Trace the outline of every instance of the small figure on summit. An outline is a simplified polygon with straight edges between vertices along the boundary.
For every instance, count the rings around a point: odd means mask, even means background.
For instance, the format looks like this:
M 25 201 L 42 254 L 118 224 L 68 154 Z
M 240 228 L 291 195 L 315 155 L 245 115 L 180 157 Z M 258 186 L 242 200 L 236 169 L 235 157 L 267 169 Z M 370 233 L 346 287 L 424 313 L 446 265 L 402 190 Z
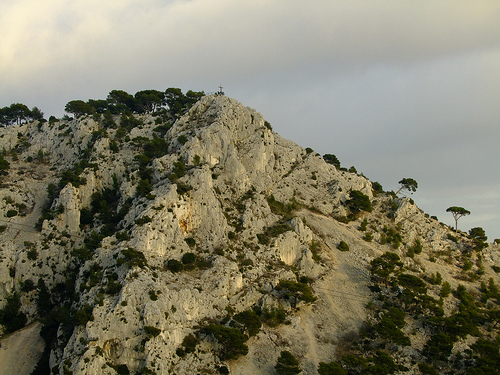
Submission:
M 223 92 L 223 87 L 221 84 L 219 87 L 219 92 L 218 90 L 217 95 L 225 95 L 224 90 Z

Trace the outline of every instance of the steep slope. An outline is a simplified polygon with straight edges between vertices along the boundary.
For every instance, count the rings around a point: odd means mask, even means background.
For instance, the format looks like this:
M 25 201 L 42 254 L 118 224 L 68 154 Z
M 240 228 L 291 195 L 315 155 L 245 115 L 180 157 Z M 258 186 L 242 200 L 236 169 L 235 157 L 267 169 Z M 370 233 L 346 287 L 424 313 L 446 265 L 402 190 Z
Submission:
M 500 281 L 491 266 L 499 266 L 498 247 L 492 244 L 471 254 L 471 239 L 426 216 L 411 200 L 384 193 L 374 194 L 370 180 L 327 164 L 321 156 L 277 135 L 259 113 L 226 96 L 205 96 L 173 124 L 169 118 L 151 115 L 117 116 L 111 123 L 99 116 L 49 123 L 33 123 L 3 128 L 0 143 L 11 165 L 0 191 L 0 204 L 7 217 L 2 218 L 0 296 L 6 306 L 12 306 L 14 296 L 20 296 L 21 308 L 13 314 L 20 323 L 43 320 L 48 351 L 43 356 L 54 373 L 88 374 L 93 373 L 193 374 L 198 373 L 272 374 L 281 351 L 288 350 L 297 358 L 305 374 L 316 374 L 320 362 L 328 363 L 349 352 L 366 320 L 375 324 L 385 308 L 372 302 L 382 291 L 387 297 L 394 291 L 382 290 L 387 281 L 374 279 L 372 260 L 389 251 L 402 259 L 401 269 L 425 279 L 438 272 L 454 291 L 462 284 L 479 294 L 479 281 Z M 401 370 L 416 371 L 416 364 L 427 359 L 418 350 L 433 333 L 408 316 L 404 333 L 411 338 L 411 346 L 391 350 Z M 352 204 L 354 190 L 371 201 L 373 212 L 358 211 Z M 459 298 L 451 296 L 443 306 L 448 315 L 460 305 Z M 431 296 L 439 296 L 439 284 L 426 283 Z M 343 240 L 349 247 L 349 252 L 336 249 Z M 475 340 L 464 340 L 461 348 L 469 348 Z M 19 328 L 6 326 L 5 332 Z

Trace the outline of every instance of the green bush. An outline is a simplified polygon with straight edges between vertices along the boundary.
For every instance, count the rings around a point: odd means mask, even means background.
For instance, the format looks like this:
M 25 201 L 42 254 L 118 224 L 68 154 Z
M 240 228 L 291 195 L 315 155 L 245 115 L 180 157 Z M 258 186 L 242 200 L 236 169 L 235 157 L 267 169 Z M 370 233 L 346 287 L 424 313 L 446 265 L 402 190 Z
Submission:
M 361 223 L 360 222 L 360 227 L 358 229 L 363 232 L 367 230 L 367 226 L 368 222 L 366 218 L 365 217 Z
M 85 304 L 81 309 L 77 310 L 74 317 L 75 317 L 75 323 L 78 325 L 86 325 L 87 321 L 92 321 L 94 320 L 93 313 L 93 308 L 89 304 Z
M 427 287 L 425 282 L 420 278 L 416 276 L 409 274 L 402 274 L 398 276 L 399 285 L 408 288 L 416 293 L 425 294 L 427 293 Z
M 371 261 L 371 273 L 374 275 L 379 276 L 383 278 L 387 278 L 390 274 L 395 272 L 402 268 L 404 264 L 400 261 L 400 257 L 396 254 L 391 252 L 386 252 L 381 256 Z
M 342 367 L 339 363 L 335 362 L 326 363 L 324 362 L 320 362 L 319 365 L 318 370 L 318 374 L 321 375 L 348 375 L 348 371 L 342 368 Z
M 449 283 L 450 282 L 445 281 L 442 286 L 441 292 L 440 293 L 440 297 L 445 298 L 449 296 L 451 292 L 451 287 Z
M 247 339 L 239 329 L 227 327 L 219 324 L 211 324 L 201 329 L 202 333 L 213 336 L 220 346 L 219 355 L 221 360 L 235 359 L 242 355 L 246 355 L 248 352 L 248 348 L 245 343 Z
M 192 248 L 193 247 L 196 245 L 196 241 L 193 237 L 189 237 L 185 239 L 185 241 L 188 245 L 188 246 Z
M 145 215 L 135 220 L 135 224 L 138 225 L 143 225 L 152 221 L 151 217 Z
M 122 257 L 118 258 L 117 261 L 118 265 L 125 264 L 131 268 L 135 266 L 141 267 L 142 268 L 146 266 L 147 264 L 144 254 L 141 252 L 131 248 L 127 249 L 121 250 L 120 254 L 121 252 Z
M 438 332 L 431 337 L 424 346 L 423 353 L 426 356 L 430 359 L 435 360 L 439 360 L 446 361 L 451 353 L 453 346 L 453 342 L 449 335 L 442 332 Z
M 428 364 L 424 363 L 419 363 L 418 367 L 422 374 L 425 375 L 439 375 L 439 373 L 435 368 Z
M 138 183 L 136 190 L 136 194 L 138 197 L 142 197 L 146 196 L 152 191 L 152 187 L 151 182 L 147 179 L 141 179 Z
M 352 190 L 350 193 L 350 199 L 346 201 L 347 206 L 348 206 L 352 213 L 356 215 L 362 211 L 372 212 L 372 206 L 369 197 L 360 191 L 356 190 Z
M 323 158 L 325 161 L 326 162 L 333 165 L 338 169 L 339 169 L 341 164 L 339 160 L 335 155 L 331 154 L 325 154 L 324 153 Z
M 17 216 L 18 212 L 15 210 L 11 209 L 6 212 L 6 216 L 10 218 L 11 217 Z
M 364 236 L 363 235 L 362 239 L 367 242 L 371 242 L 373 240 L 373 236 L 371 232 L 366 232 Z
M 350 250 L 349 246 L 346 242 L 342 240 L 337 246 L 337 250 L 338 249 L 341 251 L 345 252 Z
M 408 248 L 407 254 L 408 256 L 414 258 L 412 257 L 416 254 L 420 254 L 422 252 L 423 248 L 423 247 L 419 239 L 416 239 L 413 245 Z
M 184 268 L 183 263 L 175 259 L 171 259 L 167 261 L 167 269 L 171 271 L 173 273 L 181 272 Z
M 8 171 L 10 167 L 10 163 L 9 162 L 5 160 L 4 155 L 0 154 L 0 175 L 6 175 L 8 174 L 7 170 Z
M 196 262 L 196 255 L 193 253 L 186 253 L 182 256 L 182 260 L 181 258 L 183 264 L 186 265 L 192 264 Z
M 270 327 L 275 327 L 286 322 L 286 315 L 284 309 L 280 306 L 277 307 L 265 308 L 262 311 L 260 316 L 263 323 L 264 323 Z
M 297 297 L 307 303 L 313 303 L 317 298 L 313 294 L 311 289 L 309 285 L 305 283 L 288 280 L 281 280 L 275 290 L 284 290 L 284 297 L 287 299 L 291 297 Z
M 185 164 L 181 161 L 176 161 L 175 163 L 174 161 L 173 169 L 171 174 L 169 174 L 168 178 L 173 182 L 177 181 L 180 178 L 184 176 L 186 172 L 186 168 Z
M 13 332 L 24 327 L 27 321 L 27 318 L 25 314 L 19 311 L 21 307 L 21 303 L 19 295 L 15 293 L 7 298 L 7 302 L 5 306 L 0 310 L 0 322 L 5 328 L 5 332 L 8 333 Z
M 144 330 L 147 335 L 152 337 L 156 337 L 157 336 L 161 333 L 161 329 L 157 328 L 153 326 L 144 326 Z
M 302 370 L 298 367 L 299 363 L 292 353 L 288 351 L 281 351 L 280 355 L 275 366 L 276 373 L 279 375 L 291 375 L 300 373 Z
M 274 196 L 270 195 L 267 199 L 267 201 L 272 213 L 277 214 L 275 215 L 283 216 L 286 221 L 291 218 L 293 211 L 299 208 L 299 204 L 292 198 L 289 203 L 286 204 L 282 202 L 276 200 Z
M 27 257 L 28 259 L 33 261 L 37 259 L 38 257 L 38 253 L 36 249 L 29 249 L 27 253 Z
M 180 347 L 176 350 L 176 354 L 180 357 L 184 357 L 186 355 L 185 354 L 194 352 L 198 343 L 198 338 L 192 334 L 188 334 L 190 335 L 185 336 L 182 342 Z
M 276 237 L 290 230 L 290 227 L 285 223 L 278 222 L 278 223 L 272 226 L 266 228 L 265 232 L 263 233 L 257 234 L 257 238 L 260 244 L 267 245 L 270 243 L 271 239 Z
M 262 324 L 261 318 L 252 310 L 246 310 L 235 315 L 234 320 L 244 325 L 248 332 L 249 336 L 255 336 L 259 331 Z

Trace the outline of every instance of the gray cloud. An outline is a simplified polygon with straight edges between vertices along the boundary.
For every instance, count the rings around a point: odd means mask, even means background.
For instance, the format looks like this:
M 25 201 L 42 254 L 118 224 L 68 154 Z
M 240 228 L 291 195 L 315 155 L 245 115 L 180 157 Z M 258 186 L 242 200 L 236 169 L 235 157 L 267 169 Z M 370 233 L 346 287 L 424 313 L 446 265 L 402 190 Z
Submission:
M 412 176 L 421 184 L 414 198 L 424 210 L 446 221 L 445 209 L 450 205 L 465 205 L 474 214 L 463 220 L 464 226 L 483 226 L 491 238 L 500 237 L 498 151 L 500 108 L 500 5 L 498 1 L 436 0 L 334 1 L 305 2 L 296 0 L 238 2 L 229 0 L 151 1 L 127 0 L 114 1 L 4 0 L 0 7 L 0 106 L 20 102 L 39 107 L 48 114 L 61 115 L 66 102 L 73 99 L 104 98 L 111 89 L 122 89 L 132 92 L 148 88 L 164 89 L 173 86 L 196 90 L 215 91 L 219 83 L 224 83 L 227 94 L 262 112 L 280 134 L 321 153 L 335 153 L 346 166 L 354 165 L 373 180 L 378 180 L 388 189 L 396 189 L 399 178 Z

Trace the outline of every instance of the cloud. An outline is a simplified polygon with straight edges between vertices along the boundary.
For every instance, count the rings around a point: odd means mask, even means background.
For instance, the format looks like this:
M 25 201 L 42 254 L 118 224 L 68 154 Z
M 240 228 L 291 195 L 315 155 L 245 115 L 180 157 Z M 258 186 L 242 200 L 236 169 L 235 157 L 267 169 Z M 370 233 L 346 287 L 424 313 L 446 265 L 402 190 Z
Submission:
M 313 5 L 296 0 L 243 2 L 225 0 L 161 1 L 142 1 L 126 0 L 105 2 L 93 0 L 68 2 L 57 0 L 38 2 L 31 0 L 20 0 L 3 5 L 1 20 L 1 73 L 16 72 L 35 76 L 54 68 L 83 69 L 87 66 L 98 68 L 104 61 L 112 61 L 123 74 L 138 68 L 139 63 L 159 69 L 164 66 L 184 76 L 195 74 L 207 74 L 214 69 L 245 74 L 257 69 L 284 69 L 312 62 L 331 68 L 331 64 L 363 66 L 379 61 L 394 61 L 400 63 L 413 63 L 418 60 L 458 54 L 471 49 L 483 49 L 498 45 L 497 33 L 500 7 L 493 1 L 474 2 L 462 1 L 421 1 L 417 3 L 408 1 L 317 2 Z

